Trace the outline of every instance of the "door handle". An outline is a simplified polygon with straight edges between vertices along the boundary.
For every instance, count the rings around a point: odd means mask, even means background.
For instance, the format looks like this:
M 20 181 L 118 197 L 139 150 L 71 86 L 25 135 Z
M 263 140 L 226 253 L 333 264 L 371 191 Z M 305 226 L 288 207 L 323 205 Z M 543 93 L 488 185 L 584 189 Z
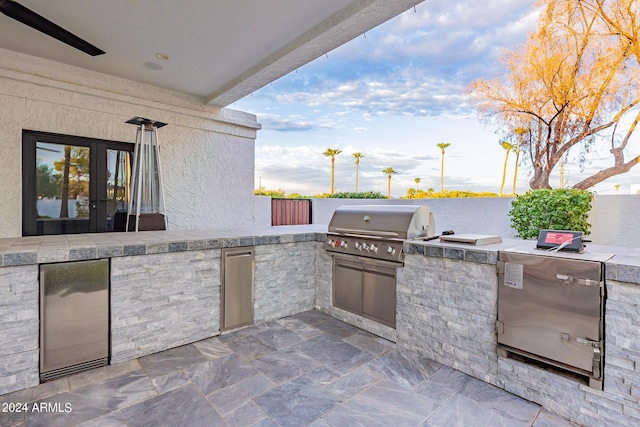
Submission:
M 598 280 L 586 279 L 578 278 L 566 275 L 560 274 L 556 274 L 556 278 L 563 283 L 570 284 L 575 284 L 584 286 L 588 286 L 599 287 L 603 286 L 603 282 L 597 281 Z

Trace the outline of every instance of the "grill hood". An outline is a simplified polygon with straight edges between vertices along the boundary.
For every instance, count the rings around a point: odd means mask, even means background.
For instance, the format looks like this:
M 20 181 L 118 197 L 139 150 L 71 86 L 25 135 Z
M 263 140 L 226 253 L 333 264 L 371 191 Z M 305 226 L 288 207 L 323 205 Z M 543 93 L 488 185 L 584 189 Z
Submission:
M 428 206 L 412 205 L 345 205 L 336 209 L 328 227 L 329 232 L 335 233 L 395 239 L 414 239 L 420 237 L 429 237 L 435 234 L 435 228 L 433 216 Z

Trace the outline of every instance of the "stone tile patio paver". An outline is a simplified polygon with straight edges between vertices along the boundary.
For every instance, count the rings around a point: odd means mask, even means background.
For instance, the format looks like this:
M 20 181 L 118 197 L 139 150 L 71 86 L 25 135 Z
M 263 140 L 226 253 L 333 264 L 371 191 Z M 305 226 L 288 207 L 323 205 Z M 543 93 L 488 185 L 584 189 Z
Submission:
M 73 413 L 44 413 L 0 414 L 0 426 L 5 427 L 46 426 L 120 427 L 177 425 L 190 426 L 215 426 L 219 425 L 264 427 L 305 426 L 321 427 L 350 425 L 439 426 L 492 426 L 575 427 L 572 423 L 514 395 L 318 312 L 311 311 L 247 328 L 121 364 L 101 368 L 0 397 L 0 402 L 22 401 L 40 404 L 71 403 Z

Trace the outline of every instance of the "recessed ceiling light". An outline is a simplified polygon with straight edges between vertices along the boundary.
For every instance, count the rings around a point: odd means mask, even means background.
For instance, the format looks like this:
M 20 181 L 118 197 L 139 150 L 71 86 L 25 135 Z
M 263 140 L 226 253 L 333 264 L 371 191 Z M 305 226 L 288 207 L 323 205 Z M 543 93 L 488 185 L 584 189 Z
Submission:
M 170 59 L 169 55 L 168 55 L 164 53 L 159 52 L 155 54 L 156 58 L 160 59 L 161 60 L 168 60 Z
M 144 63 L 144 66 L 151 70 L 158 71 L 158 70 L 162 70 L 163 68 L 161 65 L 153 62 L 148 62 Z

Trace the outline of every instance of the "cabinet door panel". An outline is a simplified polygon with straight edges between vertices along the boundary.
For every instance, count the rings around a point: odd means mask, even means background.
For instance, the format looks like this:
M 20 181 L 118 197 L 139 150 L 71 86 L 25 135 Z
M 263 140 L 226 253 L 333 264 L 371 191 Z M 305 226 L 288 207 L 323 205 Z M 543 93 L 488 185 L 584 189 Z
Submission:
M 254 319 L 254 248 L 233 248 L 231 249 L 223 249 L 222 256 L 223 261 L 222 302 L 223 300 L 221 329 L 226 330 L 253 323 Z
M 396 307 L 396 294 L 395 277 L 389 275 L 378 273 L 372 273 L 365 271 L 363 274 L 362 309 L 363 313 L 389 326 L 395 327 Z
M 357 313 L 361 313 L 362 289 L 362 274 L 361 270 L 350 268 L 336 263 L 334 271 L 333 305 L 343 309 Z

